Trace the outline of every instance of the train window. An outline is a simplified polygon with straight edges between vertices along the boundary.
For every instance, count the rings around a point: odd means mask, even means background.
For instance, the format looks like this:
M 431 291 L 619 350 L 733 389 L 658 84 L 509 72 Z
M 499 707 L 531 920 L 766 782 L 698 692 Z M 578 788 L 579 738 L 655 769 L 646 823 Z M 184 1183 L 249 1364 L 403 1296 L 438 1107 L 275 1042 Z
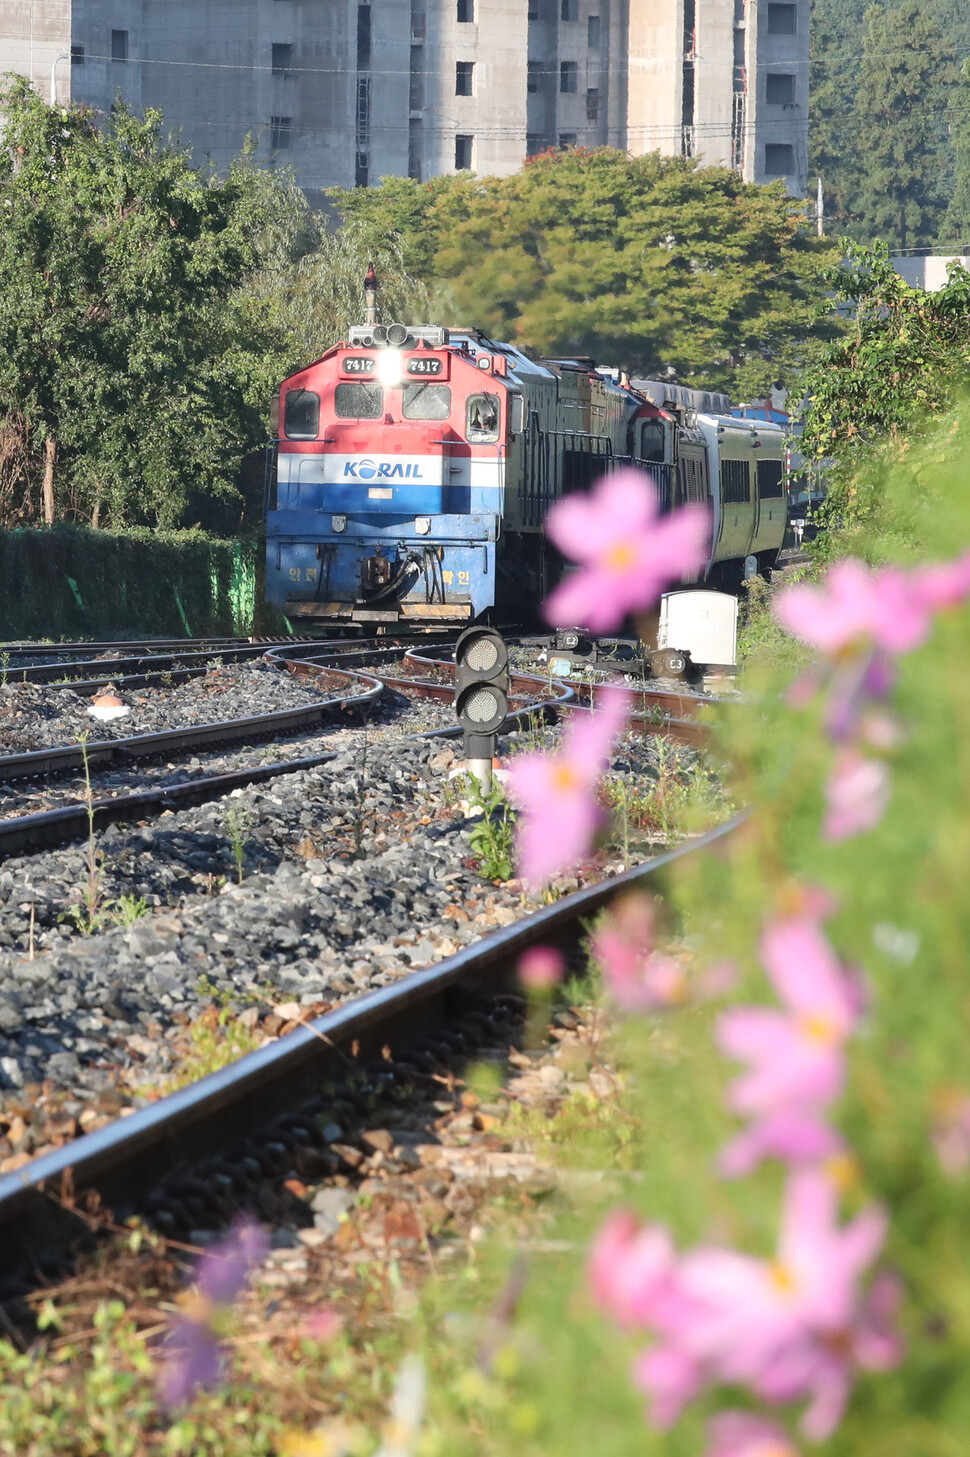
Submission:
M 784 496 L 783 479 L 783 466 L 780 460 L 765 459 L 757 461 L 757 481 L 759 497 L 763 499 L 780 499 Z
M 640 459 L 661 464 L 665 458 L 665 452 L 664 429 L 661 421 L 650 421 L 642 425 L 641 432 Z
M 500 403 L 498 398 L 489 394 L 477 394 L 470 397 L 467 404 L 467 423 L 466 436 L 469 443 L 489 443 L 497 441 L 499 437 Z
M 722 498 L 725 503 L 734 504 L 748 504 L 750 500 L 750 465 L 749 461 L 729 460 L 722 460 L 721 471 Z
M 284 429 L 286 437 L 292 439 L 316 439 L 319 433 L 320 395 L 305 389 L 286 391 L 284 417 Z
M 416 383 L 405 385 L 403 393 L 403 418 L 411 420 L 434 421 L 448 420 L 451 412 L 451 391 L 449 386 L 441 384 Z
M 384 408 L 383 389 L 379 385 L 354 381 L 350 383 L 339 383 L 335 391 L 335 413 L 340 418 L 363 419 L 377 419 L 381 417 Z

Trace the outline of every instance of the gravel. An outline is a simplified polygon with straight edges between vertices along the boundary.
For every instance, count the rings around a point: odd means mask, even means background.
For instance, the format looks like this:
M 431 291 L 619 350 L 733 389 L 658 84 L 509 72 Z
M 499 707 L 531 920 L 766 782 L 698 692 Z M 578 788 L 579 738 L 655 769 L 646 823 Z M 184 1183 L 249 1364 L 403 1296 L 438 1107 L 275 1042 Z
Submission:
M 127 691 L 121 683 L 118 695 L 131 710 L 128 715 L 103 724 L 88 714 L 89 704 L 69 687 L 10 682 L 0 685 L 0 754 L 14 754 L 77 743 L 81 733 L 88 733 L 92 740 L 108 740 L 207 723 L 239 719 L 299 706 L 334 695 L 321 690 L 311 679 L 300 679 L 272 664 L 263 662 L 223 665 L 216 660 L 204 675 L 170 687 L 145 687 Z
M 341 1000 L 394 981 L 532 910 L 539 902 L 516 882 L 483 882 L 469 848 L 470 826 L 447 779 L 457 750 L 447 742 L 365 741 L 357 730 L 357 747 L 318 769 L 294 773 L 215 802 L 133 826 L 111 826 L 97 837 L 95 879 L 103 930 L 81 937 L 71 917 L 86 918 L 81 895 L 91 883 L 88 847 L 81 845 L 0 864 L 0 1093 L 8 1132 L 0 1140 L 0 1173 L 24 1161 L 36 1148 L 70 1137 L 172 1083 L 192 1049 L 188 1030 L 206 1015 L 248 1030 L 256 1041 Z M 617 746 L 616 770 L 638 782 L 657 776 L 655 741 L 630 737 Z M 510 735 L 507 747 L 536 743 L 532 733 Z M 619 867 L 601 862 L 587 871 L 592 879 Z M 574 876 L 559 883 L 565 893 L 581 884 Z

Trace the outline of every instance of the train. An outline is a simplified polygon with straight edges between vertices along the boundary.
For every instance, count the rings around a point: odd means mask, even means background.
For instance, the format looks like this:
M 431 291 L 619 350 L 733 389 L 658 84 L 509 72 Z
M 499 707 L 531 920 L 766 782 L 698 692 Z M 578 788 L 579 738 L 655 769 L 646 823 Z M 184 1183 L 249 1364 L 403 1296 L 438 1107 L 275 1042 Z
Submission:
M 655 481 L 663 512 L 687 502 L 705 502 L 711 510 L 711 556 L 699 580 L 721 590 L 737 590 L 745 573 L 770 571 L 781 548 L 787 523 L 786 436 L 779 425 L 731 417 L 728 396 L 600 368 L 589 358 L 534 359 L 512 344 L 497 342 L 476 328 L 366 324 L 349 328 L 348 338 L 284 380 L 273 406 L 265 506 L 267 599 L 299 624 L 454 626 L 480 621 L 525 623 L 536 616 L 543 598 L 568 567 L 544 536 L 543 521 L 551 503 L 620 467 L 638 466 Z

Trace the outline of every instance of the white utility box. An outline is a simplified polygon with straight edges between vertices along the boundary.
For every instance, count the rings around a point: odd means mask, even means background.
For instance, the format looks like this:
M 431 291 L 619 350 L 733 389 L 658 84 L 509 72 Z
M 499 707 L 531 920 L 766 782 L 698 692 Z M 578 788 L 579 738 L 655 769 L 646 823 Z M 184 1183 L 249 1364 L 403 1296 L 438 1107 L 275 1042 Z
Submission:
M 737 660 L 737 635 L 738 601 L 733 595 L 707 590 L 682 590 L 662 596 L 657 648 L 689 652 L 693 663 L 709 667 L 735 667 Z

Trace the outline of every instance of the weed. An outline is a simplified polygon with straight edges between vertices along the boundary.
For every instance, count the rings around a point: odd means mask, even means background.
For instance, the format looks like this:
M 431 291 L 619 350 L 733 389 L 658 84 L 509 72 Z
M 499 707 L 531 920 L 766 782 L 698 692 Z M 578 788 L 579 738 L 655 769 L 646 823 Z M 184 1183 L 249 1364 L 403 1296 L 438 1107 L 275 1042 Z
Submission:
M 228 839 L 236 866 L 238 883 L 242 883 L 244 876 L 244 865 L 245 849 L 253 823 L 253 816 L 238 805 L 234 804 L 227 810 L 223 825 L 224 831 Z
M 262 1045 L 263 1037 L 246 1026 L 235 1011 L 224 1005 L 209 1007 L 186 1029 L 189 1047 L 179 1062 L 178 1071 L 171 1079 L 152 1089 L 139 1088 L 140 1092 L 163 1097 L 225 1067 Z
M 5 686 L 7 682 L 11 658 L 9 651 L 4 651 L 0 656 L 0 686 Z
M 92 935 L 105 924 L 107 908 L 105 904 L 104 873 L 102 857 L 96 846 L 94 801 L 87 748 L 88 732 L 83 730 L 78 736 L 82 757 L 85 786 L 84 797 L 88 822 L 88 834 L 86 850 L 86 881 L 79 889 L 79 902 L 69 908 L 68 914 L 82 935 Z
M 654 739 L 657 767 L 657 779 L 642 787 L 619 775 L 606 777 L 601 794 L 607 807 L 617 812 L 611 843 L 621 852 L 625 865 L 629 863 L 636 841 L 645 837 L 662 839 L 666 843 L 673 843 L 694 829 L 716 822 L 731 810 L 723 798 L 718 780 L 700 761 L 684 762 L 681 750 L 666 737 L 659 736 Z
M 479 872 L 484 878 L 492 880 L 509 880 L 515 871 L 512 850 L 515 826 L 508 802 L 501 788 L 494 784 L 488 796 L 484 795 L 478 781 L 472 776 L 467 776 L 465 782 L 466 793 L 471 803 L 482 811 L 482 817 L 472 828 L 469 839 L 471 848 L 478 861 Z
M 122 927 L 129 927 L 137 920 L 148 914 L 149 908 L 144 898 L 125 893 L 110 904 L 110 915 L 115 924 Z

